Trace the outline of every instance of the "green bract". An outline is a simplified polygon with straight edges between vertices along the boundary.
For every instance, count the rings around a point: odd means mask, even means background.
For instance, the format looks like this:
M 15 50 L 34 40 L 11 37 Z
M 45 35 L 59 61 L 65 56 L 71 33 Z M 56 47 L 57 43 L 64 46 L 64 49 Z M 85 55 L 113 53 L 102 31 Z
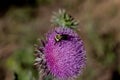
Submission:
M 73 19 L 75 18 L 73 18 L 68 14 L 67 14 L 65 10 L 59 10 L 58 12 L 54 12 L 54 14 L 52 18 L 51 22 L 59 26 L 71 28 L 76 28 L 76 27 L 78 24 L 78 22 Z

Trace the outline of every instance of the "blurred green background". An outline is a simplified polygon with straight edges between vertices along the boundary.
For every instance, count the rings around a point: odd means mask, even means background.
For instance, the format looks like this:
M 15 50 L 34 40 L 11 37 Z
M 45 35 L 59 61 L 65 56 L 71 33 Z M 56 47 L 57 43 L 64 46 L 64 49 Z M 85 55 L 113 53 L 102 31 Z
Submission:
M 120 80 L 120 0 L 0 0 L 0 80 L 38 80 L 38 74 L 37 70 L 36 70 L 33 65 L 34 59 L 33 53 L 34 55 L 34 43 L 36 43 L 38 38 L 42 38 L 45 34 L 52 26 L 50 21 L 52 14 L 53 11 L 59 11 L 57 10 L 61 8 L 64 9 L 79 21 L 80 25 L 79 23 L 78 29 L 81 37 L 84 41 L 87 53 L 87 66 L 83 73 L 78 79 L 79 80 Z M 15 77 L 17 78 L 19 79 L 15 79 Z

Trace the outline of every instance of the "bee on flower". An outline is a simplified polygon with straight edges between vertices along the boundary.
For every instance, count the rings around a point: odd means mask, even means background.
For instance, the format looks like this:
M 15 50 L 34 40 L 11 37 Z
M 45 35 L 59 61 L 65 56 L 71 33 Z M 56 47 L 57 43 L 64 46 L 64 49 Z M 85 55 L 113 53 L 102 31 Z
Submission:
M 36 46 L 35 55 L 36 57 L 34 65 L 37 67 L 40 73 L 40 79 L 43 80 L 49 75 L 50 75 L 56 80 L 73 80 L 79 76 L 82 72 L 84 67 L 85 67 L 86 63 L 86 53 L 83 41 L 77 33 L 75 29 L 78 23 L 69 15 L 63 10 L 59 10 L 59 12 L 54 14 L 53 19 L 52 17 L 52 22 L 56 25 L 57 25 L 56 27 L 49 31 L 48 32 L 46 36 L 46 40 L 43 41 L 42 39 L 41 44 L 42 42 L 43 46 Z

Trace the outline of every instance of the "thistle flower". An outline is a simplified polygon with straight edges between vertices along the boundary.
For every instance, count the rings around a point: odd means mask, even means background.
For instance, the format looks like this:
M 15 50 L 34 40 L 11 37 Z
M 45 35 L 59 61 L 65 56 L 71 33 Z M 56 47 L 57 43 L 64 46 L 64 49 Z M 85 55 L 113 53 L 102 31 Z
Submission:
M 38 68 L 38 69 L 42 75 L 43 76 L 39 75 L 43 78 L 40 80 L 44 80 L 43 77 L 44 79 L 47 75 L 51 75 L 53 76 L 58 80 L 72 80 L 78 76 L 82 73 L 82 69 L 85 67 L 86 61 L 86 54 L 83 42 L 82 40 L 73 28 L 77 25 L 77 24 L 71 16 L 70 16 L 64 11 L 59 11 L 58 15 L 56 12 L 56 16 L 55 16 L 52 21 L 59 27 L 56 27 L 49 31 L 46 36 L 46 41 L 41 41 L 43 45 L 43 47 L 37 46 L 36 49 L 36 54 L 35 64 Z

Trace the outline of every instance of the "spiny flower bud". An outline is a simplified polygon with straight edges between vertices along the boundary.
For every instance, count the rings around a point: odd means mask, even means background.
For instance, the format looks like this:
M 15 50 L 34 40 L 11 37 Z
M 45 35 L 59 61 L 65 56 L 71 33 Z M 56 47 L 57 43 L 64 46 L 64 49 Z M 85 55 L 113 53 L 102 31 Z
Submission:
M 74 19 L 71 15 L 67 14 L 65 10 L 64 9 L 62 10 L 57 11 L 59 12 L 54 12 L 54 15 L 52 17 L 51 22 L 55 24 L 56 25 L 64 27 L 75 28 L 76 28 L 76 27 L 78 24 L 79 23 L 75 20 Z

